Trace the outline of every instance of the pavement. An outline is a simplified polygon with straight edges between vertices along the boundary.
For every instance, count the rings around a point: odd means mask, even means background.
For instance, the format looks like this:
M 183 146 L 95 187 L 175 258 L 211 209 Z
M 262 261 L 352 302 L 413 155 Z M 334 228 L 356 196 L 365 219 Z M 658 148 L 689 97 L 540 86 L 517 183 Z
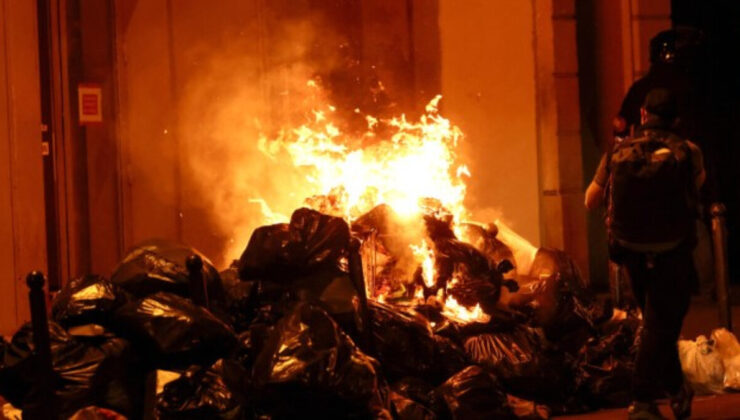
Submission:
M 695 397 L 692 407 L 692 419 L 740 419 L 740 393 L 704 396 Z M 600 420 L 623 419 L 627 419 L 627 408 L 618 409 L 600 410 L 595 412 L 572 416 L 565 416 L 555 417 L 556 419 L 591 420 Z M 673 418 L 670 408 L 666 400 L 659 407 L 662 414 L 667 418 Z

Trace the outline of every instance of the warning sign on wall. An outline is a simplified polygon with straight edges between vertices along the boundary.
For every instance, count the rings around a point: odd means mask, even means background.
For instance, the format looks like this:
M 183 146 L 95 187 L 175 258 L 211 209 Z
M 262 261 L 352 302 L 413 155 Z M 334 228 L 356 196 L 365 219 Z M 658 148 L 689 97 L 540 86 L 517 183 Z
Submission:
M 78 84 L 78 112 L 80 125 L 85 125 L 93 123 L 102 123 L 102 89 L 100 85 L 91 83 Z

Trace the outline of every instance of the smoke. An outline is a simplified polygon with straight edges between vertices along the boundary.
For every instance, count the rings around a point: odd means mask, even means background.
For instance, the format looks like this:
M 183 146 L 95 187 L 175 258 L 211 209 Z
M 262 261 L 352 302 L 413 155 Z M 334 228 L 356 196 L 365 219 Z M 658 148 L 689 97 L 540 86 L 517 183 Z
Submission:
M 314 116 L 313 110 L 338 106 L 332 120 L 342 126 L 342 132 L 351 132 L 359 126 L 366 128 L 364 115 L 387 116 L 400 113 L 374 74 L 359 64 L 357 45 L 332 29 L 337 27 L 318 13 L 294 18 L 267 16 L 262 19 L 274 24 L 249 28 L 256 37 L 234 37 L 232 42 L 222 42 L 215 50 L 213 39 L 189 47 L 181 54 L 197 64 L 181 71 L 183 78 L 178 99 L 178 136 L 181 153 L 182 194 L 189 234 L 185 238 L 212 257 L 217 266 L 223 266 L 239 256 L 254 229 L 268 223 L 287 222 L 291 213 L 316 191 L 307 191 L 306 174 L 284 153 L 263 153 L 261 139 L 280 137 L 280 131 L 286 127 L 298 127 Z M 405 249 L 403 254 L 408 256 L 408 264 L 400 264 L 409 270 L 416 268 L 408 244 L 417 244 L 423 236 L 423 227 L 410 224 L 399 235 L 397 246 Z M 492 221 L 500 218 L 500 212 L 487 209 L 473 214 L 476 220 Z
M 260 135 L 274 133 L 284 126 L 299 126 L 309 111 L 328 101 L 321 91 L 307 85 L 307 81 L 332 71 L 342 64 L 340 57 L 329 49 L 317 55 L 315 46 L 320 35 L 322 44 L 330 42 L 340 46 L 344 40 L 326 30 L 319 16 L 284 22 L 279 28 L 274 28 L 268 39 L 259 42 L 264 46 L 225 45 L 204 59 L 198 71 L 189 76 L 179 100 L 179 135 L 182 157 L 184 196 L 191 206 L 199 207 L 195 213 L 206 219 L 195 222 L 206 224 L 215 243 L 197 244 L 211 251 L 218 266 L 240 255 L 253 229 L 268 222 L 284 222 L 293 210 L 301 206 L 306 195 L 301 191 L 303 177 L 290 162 L 268 157 L 258 149 Z

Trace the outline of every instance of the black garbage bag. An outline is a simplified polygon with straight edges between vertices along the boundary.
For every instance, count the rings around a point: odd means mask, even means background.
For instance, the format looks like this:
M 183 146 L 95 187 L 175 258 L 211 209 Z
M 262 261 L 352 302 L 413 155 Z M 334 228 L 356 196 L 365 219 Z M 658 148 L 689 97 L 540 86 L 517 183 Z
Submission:
M 238 346 L 228 357 L 222 360 L 222 375 L 224 382 L 233 393 L 234 397 L 245 407 L 252 407 L 255 396 L 253 390 L 252 371 L 258 357 L 268 340 L 275 330 L 275 326 L 254 322 L 248 329 L 239 334 L 238 339 Z
M 227 290 L 228 302 L 226 311 L 229 321 L 236 331 L 243 331 L 253 323 L 273 325 L 290 311 L 297 302 L 309 302 L 317 305 L 329 312 L 333 319 L 338 322 L 345 332 L 354 337 L 357 329 L 355 303 L 360 295 L 348 273 L 335 266 L 328 266 L 314 272 L 294 277 L 290 284 L 278 283 L 268 280 L 244 281 Z
M 538 280 L 534 280 L 522 285 L 516 293 L 511 295 L 508 303 L 510 307 L 525 313 L 530 316 L 532 324 L 539 327 L 544 327 L 555 323 L 561 310 L 562 290 L 560 286 L 560 277 L 556 274 Z
M 623 407 L 629 405 L 631 398 L 631 387 L 634 363 L 626 360 L 608 359 L 598 365 L 584 364 L 579 366 L 576 378 L 579 399 L 592 408 L 615 407 Z
M 516 418 L 508 403 L 507 396 L 501 384 L 494 375 L 478 366 L 470 366 L 451 377 L 436 390 L 438 412 L 446 414 L 453 419 L 512 419 Z
M 594 364 L 600 363 L 611 357 L 621 358 L 627 360 L 633 360 L 637 353 L 641 328 L 641 322 L 638 318 L 628 315 L 621 319 L 613 319 L 601 326 L 599 336 L 591 338 L 585 346 L 580 350 L 579 355 L 584 362 Z
M 489 322 L 475 322 L 463 323 L 447 317 L 444 313 L 442 303 L 436 300 L 428 300 L 426 303 L 413 305 L 413 311 L 423 316 L 430 324 L 435 335 L 439 335 L 448 338 L 457 344 L 463 346 L 466 339 L 471 336 L 486 333 L 500 331 L 508 331 L 521 324 L 525 324 L 528 319 L 526 315 L 506 307 L 498 306 L 486 312 L 490 317 Z
M 241 281 L 238 270 L 239 264 L 239 260 L 232 260 L 231 264 L 225 269 L 219 272 L 219 276 L 221 280 L 223 286 L 225 290 L 227 290 Z
M 255 317 L 259 304 L 259 300 L 257 290 L 260 284 L 256 281 L 240 281 L 232 285 L 226 291 L 226 304 L 225 311 L 228 316 L 231 326 L 238 332 L 247 329 Z
M 145 351 L 151 362 L 157 367 L 185 367 L 195 364 L 209 365 L 228 354 L 236 346 L 236 336 L 230 327 L 207 310 L 178 295 L 164 292 L 159 292 L 139 300 L 131 302 L 116 310 L 115 319 L 117 333 L 131 339 L 141 351 Z
M 464 231 L 464 236 L 476 249 L 482 253 L 497 266 L 505 261 L 510 261 L 512 270 L 510 271 L 502 272 L 505 278 L 516 278 L 516 262 L 513 253 L 509 247 L 497 238 L 498 230 L 496 224 L 490 224 L 485 227 L 477 224 L 469 223 L 461 223 L 460 228 Z
M 522 325 L 509 330 L 492 333 L 486 333 L 468 337 L 465 343 L 465 350 L 468 357 L 471 361 L 487 368 L 503 383 L 507 391 L 519 396 L 540 401 L 558 400 L 561 394 L 569 389 L 566 383 L 565 368 L 555 352 L 550 351 L 548 344 L 541 331 Z
M 152 239 L 142 243 L 131 249 L 115 269 L 111 277 L 111 282 L 137 297 L 143 297 L 161 291 L 173 293 L 185 297 L 190 297 L 190 289 L 186 264 L 187 258 L 194 254 L 199 255 L 203 261 L 203 277 L 207 285 L 207 293 L 209 301 L 216 305 L 224 300 L 224 292 L 218 272 L 207 258 L 195 249 L 182 244 L 158 239 Z
M 595 299 L 589 291 L 572 286 L 574 283 L 559 273 L 555 274 L 522 285 L 517 293 L 512 294 L 509 299 L 509 306 L 514 309 L 530 316 L 529 325 L 543 328 L 545 334 L 548 339 L 561 345 L 561 349 L 568 353 L 576 353 L 588 339 L 596 334 L 598 325 L 609 319 L 611 315 L 611 306 L 603 304 Z
M 257 307 L 264 307 L 282 301 L 305 301 L 319 303 L 337 320 L 341 318 L 343 327 L 350 327 L 344 319 L 354 321 L 354 311 L 353 300 L 358 297 L 359 292 L 349 276 L 348 261 L 349 227 L 343 219 L 326 215 L 304 207 L 293 212 L 290 225 L 277 225 L 267 226 L 257 229 L 252 236 L 248 245 L 237 264 L 241 280 L 257 282 L 256 297 Z
M 351 313 L 355 310 L 352 301 L 359 295 L 347 271 L 335 266 L 328 266 L 313 273 L 295 278 L 289 292 L 299 300 L 304 301 L 320 301 L 322 306 L 332 315 L 343 313 Z
M 381 368 L 386 376 L 391 380 L 395 380 L 408 376 L 418 377 L 432 384 L 437 385 L 466 365 L 463 350 L 446 337 L 434 335 L 430 325 L 422 316 L 399 308 L 371 300 L 369 304 L 371 323 L 373 353 L 381 363 Z
M 283 259 L 285 253 L 285 249 L 290 239 L 289 224 L 275 224 L 261 227 L 254 230 L 245 249 L 237 263 L 239 277 L 243 280 L 250 280 L 272 278 L 279 280 L 281 276 L 290 273 Z
M 564 251 L 550 248 L 539 248 L 536 253 L 530 269 L 529 277 L 536 279 L 546 277 L 550 277 L 556 274 L 560 274 L 560 280 L 563 284 L 563 287 L 573 291 L 585 290 L 587 286 L 584 281 L 576 264 Z M 525 275 L 528 273 L 521 273 Z
M 68 415 L 85 406 L 94 405 L 112 409 L 127 416 L 136 417 L 141 414 L 144 389 L 144 376 L 142 368 L 128 341 L 121 338 L 110 338 L 106 336 L 84 339 L 77 339 L 68 334 L 60 325 L 50 321 L 49 329 L 52 364 L 54 372 L 52 382 L 56 398 L 57 410 L 61 415 Z M 24 409 L 31 409 L 39 404 L 36 377 L 36 358 L 31 324 L 25 324 L 13 337 L 4 354 L 3 368 L 0 374 L 0 394 L 15 406 Z
M 297 210 L 292 214 L 289 229 L 289 240 L 285 248 L 285 259 L 294 267 L 305 267 L 308 271 L 326 265 L 336 265 L 341 257 L 346 256 L 350 236 L 349 227 L 345 221 L 338 217 L 329 216 L 307 208 L 302 208 Z
M 404 396 L 404 395 L 391 391 L 389 395 L 389 399 L 391 408 L 391 414 L 394 419 L 403 420 L 430 420 L 438 418 L 431 410 L 418 402 Z
M 396 393 L 421 404 L 426 407 L 432 407 L 434 404 L 434 392 L 435 388 L 430 384 L 418 378 L 410 377 L 406 377 L 397 381 L 391 385 L 391 389 Z
M 372 418 L 389 416 L 386 404 L 387 386 L 378 372 L 377 361 L 364 354 L 338 326 L 324 310 L 306 303 L 298 303 L 290 314 L 280 321 L 258 356 L 252 371 L 253 399 L 251 403 L 259 413 L 277 418 L 301 417 L 334 418 Z
M 548 406 L 534 402 L 534 401 L 525 400 L 515 396 L 507 394 L 507 401 L 516 418 L 527 420 L 545 420 L 550 418 L 551 414 L 551 410 Z
M 575 372 L 578 398 L 591 407 L 601 407 L 606 406 L 615 407 L 624 406 L 629 403 L 632 377 L 634 369 L 634 362 L 639 346 L 640 322 L 636 317 L 628 316 L 621 319 L 614 319 L 605 324 L 602 328 L 603 334 L 590 340 L 580 351 Z
M 32 339 L 33 335 L 31 323 L 21 327 L 15 334 L 11 342 L 5 345 L 0 373 L 0 395 L 16 407 L 22 407 L 28 394 L 33 388 L 33 378 L 37 375 L 34 367 L 35 359 L 32 354 L 35 347 Z M 58 324 L 50 321 L 49 326 L 50 345 L 52 357 L 57 354 L 62 354 L 68 348 L 76 349 L 78 347 L 71 336 Z
M 182 373 L 180 377 L 166 384 L 163 390 L 156 398 L 156 411 L 160 419 L 241 419 L 242 410 L 236 399 L 223 380 L 223 364 L 218 360 L 212 367 L 192 366 Z
M 275 328 L 274 326 L 257 323 L 253 323 L 250 328 L 242 332 L 238 336 L 238 345 L 228 358 L 224 360 L 224 363 L 231 362 L 235 363 L 246 371 L 251 371 L 258 357 Z M 231 388 L 239 388 L 236 385 Z
M 448 294 L 453 296 L 461 305 L 472 307 L 479 303 L 484 310 L 491 310 L 496 307 L 500 297 L 503 276 L 481 252 L 471 245 L 455 239 L 441 239 L 434 242 L 435 250 L 435 269 L 437 273 L 436 281 L 438 285 L 445 286 Z
M 51 307 L 52 319 L 66 327 L 78 325 L 97 324 L 104 326 L 109 325 L 114 311 L 128 300 L 124 292 L 105 278 L 97 275 L 88 275 L 73 279 L 58 293 L 52 302 Z
M 616 333 L 620 336 L 626 336 L 627 341 L 632 345 L 634 339 L 636 340 L 639 335 L 639 331 L 642 325 L 642 322 L 637 311 L 626 311 L 615 309 L 612 313 L 612 317 L 607 321 L 600 324 L 598 328 L 600 336 L 611 336 Z
M 292 214 L 290 224 L 279 224 L 261 227 L 255 230 L 245 250 L 237 263 L 240 278 L 244 280 L 267 279 L 278 282 L 289 282 L 295 277 L 329 266 L 336 266 L 341 264 L 340 260 L 347 255 L 350 235 L 348 225 L 343 219 L 323 214 L 307 208 L 300 208 Z

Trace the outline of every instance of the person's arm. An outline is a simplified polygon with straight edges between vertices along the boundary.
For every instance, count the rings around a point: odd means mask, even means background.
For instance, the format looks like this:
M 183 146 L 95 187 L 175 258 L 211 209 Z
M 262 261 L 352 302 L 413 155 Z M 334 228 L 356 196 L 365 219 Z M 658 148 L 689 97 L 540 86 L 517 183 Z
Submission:
M 604 188 L 596 182 L 592 181 L 588 187 L 585 194 L 585 205 L 588 210 L 594 210 L 602 205 L 604 196 Z
M 601 160 L 594 176 L 593 180 L 588 187 L 585 193 L 585 207 L 589 210 L 594 210 L 603 204 L 604 198 L 604 187 L 606 184 L 608 175 L 606 168 L 606 153 Z

